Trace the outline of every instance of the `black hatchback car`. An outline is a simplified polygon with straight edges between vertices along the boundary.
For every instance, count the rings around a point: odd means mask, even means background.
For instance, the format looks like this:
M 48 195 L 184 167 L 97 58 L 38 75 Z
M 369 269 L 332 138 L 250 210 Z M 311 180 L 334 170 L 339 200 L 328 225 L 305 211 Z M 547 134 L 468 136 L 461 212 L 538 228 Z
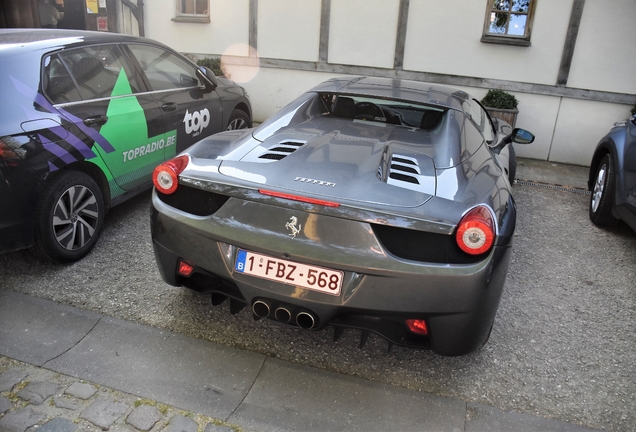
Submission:
M 615 123 L 611 129 L 599 142 L 595 150 L 590 166 L 588 188 L 592 192 L 589 209 L 590 220 L 598 226 L 611 226 L 622 220 L 636 231 L 636 114 L 629 119 Z
M 151 187 L 151 176 L 155 167 L 206 136 L 225 130 L 251 127 L 251 106 L 245 90 L 229 80 L 215 76 L 209 69 L 200 67 L 166 46 L 148 39 L 108 33 L 64 30 L 0 29 L 0 253 L 30 247 L 43 258 L 59 262 L 68 262 L 80 259 L 92 249 L 100 233 L 107 209 Z

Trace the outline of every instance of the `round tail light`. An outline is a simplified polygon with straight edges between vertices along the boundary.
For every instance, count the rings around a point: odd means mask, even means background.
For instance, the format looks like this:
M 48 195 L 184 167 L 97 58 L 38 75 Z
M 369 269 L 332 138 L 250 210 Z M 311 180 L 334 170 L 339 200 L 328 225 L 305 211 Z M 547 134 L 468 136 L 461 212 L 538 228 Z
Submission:
M 484 206 L 477 206 L 464 215 L 459 223 L 456 235 L 456 240 L 460 248 L 465 252 L 472 255 L 480 255 L 490 250 L 494 242 L 495 234 L 495 223 L 492 214 L 488 208 Z
M 156 190 L 164 194 L 171 194 L 175 192 L 178 186 L 178 179 L 179 175 L 185 168 L 189 162 L 189 158 L 186 154 L 167 161 L 157 166 L 153 173 L 152 179 Z

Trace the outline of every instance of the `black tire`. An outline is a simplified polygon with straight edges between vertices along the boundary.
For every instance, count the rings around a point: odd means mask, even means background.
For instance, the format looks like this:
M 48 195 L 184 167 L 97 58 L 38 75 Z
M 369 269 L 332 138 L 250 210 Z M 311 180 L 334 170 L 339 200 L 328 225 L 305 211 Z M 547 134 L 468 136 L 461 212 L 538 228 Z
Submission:
M 509 147 L 509 164 L 508 173 L 509 181 L 511 185 L 514 184 L 514 181 L 516 177 L 517 164 L 516 159 L 516 154 L 514 148 L 512 144 L 510 144 Z
M 229 120 L 226 130 L 228 131 L 232 130 L 252 128 L 252 124 L 251 120 L 248 115 L 243 111 L 238 109 L 234 109 L 232 113 Z
M 613 216 L 612 211 L 614 198 L 615 182 L 615 173 L 614 164 L 611 155 L 607 154 L 600 161 L 595 172 L 592 194 L 590 199 L 589 214 L 591 221 L 598 226 L 611 226 L 618 224 L 618 219 Z
M 95 181 L 85 173 L 77 171 L 66 171 L 57 175 L 46 188 L 36 208 L 34 253 L 43 259 L 60 263 L 65 263 L 79 260 L 91 251 L 97 241 L 102 229 L 105 215 L 105 206 L 102 192 Z

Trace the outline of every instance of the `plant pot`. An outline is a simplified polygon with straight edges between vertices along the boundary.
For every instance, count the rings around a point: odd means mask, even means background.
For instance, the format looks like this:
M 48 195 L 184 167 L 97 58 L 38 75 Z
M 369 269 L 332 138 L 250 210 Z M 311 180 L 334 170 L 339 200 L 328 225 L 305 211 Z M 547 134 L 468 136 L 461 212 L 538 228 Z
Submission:
M 508 123 L 514 128 L 515 127 L 517 115 L 519 111 L 517 108 L 513 109 L 501 109 L 497 108 L 485 107 L 490 116 L 496 118 L 500 119 Z

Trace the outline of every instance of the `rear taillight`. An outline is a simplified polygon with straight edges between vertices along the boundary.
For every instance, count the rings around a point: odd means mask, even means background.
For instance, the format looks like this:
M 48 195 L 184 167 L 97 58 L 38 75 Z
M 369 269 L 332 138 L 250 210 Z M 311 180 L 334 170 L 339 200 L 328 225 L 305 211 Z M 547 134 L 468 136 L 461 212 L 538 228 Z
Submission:
M 477 206 L 464 215 L 459 223 L 456 235 L 456 240 L 460 248 L 465 252 L 472 255 L 478 255 L 489 251 L 493 244 L 496 235 L 495 224 L 491 211 L 486 206 Z
M 17 156 L 15 152 L 6 144 L 1 140 L 0 141 L 0 159 L 8 159 L 17 158 Z
M 153 183 L 157 191 L 166 194 L 171 194 L 175 192 L 178 186 L 178 179 L 179 175 L 186 167 L 189 161 L 189 157 L 186 154 L 167 161 L 157 166 L 154 171 L 152 177 Z

